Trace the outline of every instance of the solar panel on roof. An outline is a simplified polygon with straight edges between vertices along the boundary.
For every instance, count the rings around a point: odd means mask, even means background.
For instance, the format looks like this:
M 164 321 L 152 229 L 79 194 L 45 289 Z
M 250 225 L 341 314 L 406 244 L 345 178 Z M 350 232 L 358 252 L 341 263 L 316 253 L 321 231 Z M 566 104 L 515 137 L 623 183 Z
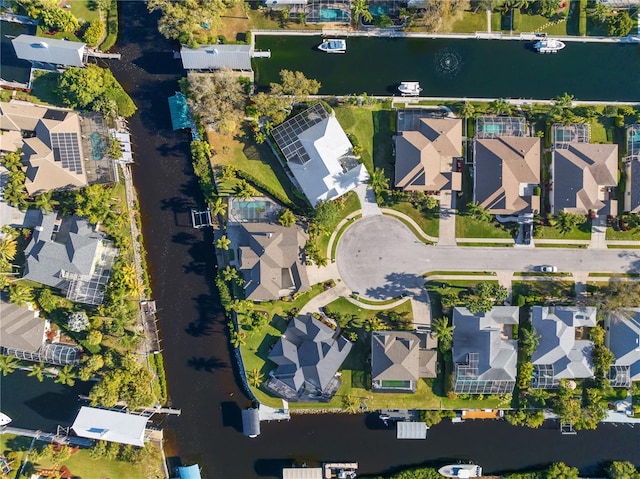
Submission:
M 58 121 L 62 121 L 66 118 L 67 112 L 65 111 L 58 110 L 48 109 L 44 115 L 42 119 L 46 119 Z
M 303 132 L 325 119 L 329 116 L 322 104 L 318 103 L 308 109 L 283 123 L 272 130 L 272 136 L 285 157 L 286 161 L 293 161 L 302 164 L 306 163 L 311 159 L 303 146 L 298 137 Z
M 61 133 L 51 133 L 51 143 L 55 161 L 59 161 L 62 163 L 62 167 L 72 171 L 78 174 L 82 174 L 83 170 L 82 165 L 82 161 L 77 133 L 67 132 Z

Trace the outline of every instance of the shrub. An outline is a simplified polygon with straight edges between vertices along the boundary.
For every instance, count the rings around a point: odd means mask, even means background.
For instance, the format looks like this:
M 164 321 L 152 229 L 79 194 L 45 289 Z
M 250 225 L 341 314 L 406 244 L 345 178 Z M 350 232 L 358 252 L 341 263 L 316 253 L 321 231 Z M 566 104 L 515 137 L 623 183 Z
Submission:
M 90 46 L 97 46 L 102 39 L 105 32 L 105 26 L 103 22 L 98 18 L 90 22 L 83 35 L 83 40 Z

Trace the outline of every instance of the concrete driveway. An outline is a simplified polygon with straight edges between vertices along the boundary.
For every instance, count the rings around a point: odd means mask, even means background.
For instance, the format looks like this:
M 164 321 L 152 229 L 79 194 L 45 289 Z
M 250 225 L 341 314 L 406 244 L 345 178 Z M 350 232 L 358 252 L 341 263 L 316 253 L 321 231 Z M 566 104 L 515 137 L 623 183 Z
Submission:
M 556 265 L 559 272 L 600 272 L 615 273 L 640 272 L 640 250 L 629 250 L 615 249 L 601 250 L 554 248 L 535 248 L 525 249 L 490 247 L 429 246 L 417 240 L 411 231 L 397 219 L 385 215 L 360 219 L 343 234 L 337 249 L 337 263 L 339 272 L 343 280 L 350 289 L 362 296 L 377 300 L 388 299 L 416 288 L 424 282 L 422 274 L 431 271 L 511 271 L 536 272 L 540 265 Z

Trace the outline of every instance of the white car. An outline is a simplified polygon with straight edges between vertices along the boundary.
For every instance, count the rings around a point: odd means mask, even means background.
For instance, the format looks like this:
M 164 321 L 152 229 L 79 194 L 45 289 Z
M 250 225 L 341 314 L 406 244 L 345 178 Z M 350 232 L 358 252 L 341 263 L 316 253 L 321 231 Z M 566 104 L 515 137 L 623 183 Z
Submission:
M 546 265 L 540 266 L 540 272 L 550 273 L 554 273 L 558 270 L 556 266 Z

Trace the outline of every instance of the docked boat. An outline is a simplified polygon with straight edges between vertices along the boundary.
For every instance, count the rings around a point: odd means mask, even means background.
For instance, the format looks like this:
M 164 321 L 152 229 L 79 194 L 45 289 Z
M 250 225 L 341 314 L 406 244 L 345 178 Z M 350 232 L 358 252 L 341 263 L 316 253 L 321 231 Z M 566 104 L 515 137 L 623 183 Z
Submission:
M 9 424 L 12 420 L 10 417 L 3 413 L 0 413 L 0 427 Z
M 453 464 L 451 465 L 446 465 L 440 468 L 438 471 L 442 476 L 452 478 L 458 478 L 462 479 L 473 478 L 482 476 L 482 467 L 472 464 Z
M 534 44 L 534 48 L 540 53 L 555 53 L 563 49 L 565 45 L 562 41 L 555 39 L 544 39 L 539 41 Z
M 398 89 L 402 96 L 418 96 L 422 90 L 418 81 L 402 81 L 399 86 Z
M 347 48 L 345 39 L 325 39 L 318 47 L 319 50 L 328 53 L 346 53 L 346 48 Z

